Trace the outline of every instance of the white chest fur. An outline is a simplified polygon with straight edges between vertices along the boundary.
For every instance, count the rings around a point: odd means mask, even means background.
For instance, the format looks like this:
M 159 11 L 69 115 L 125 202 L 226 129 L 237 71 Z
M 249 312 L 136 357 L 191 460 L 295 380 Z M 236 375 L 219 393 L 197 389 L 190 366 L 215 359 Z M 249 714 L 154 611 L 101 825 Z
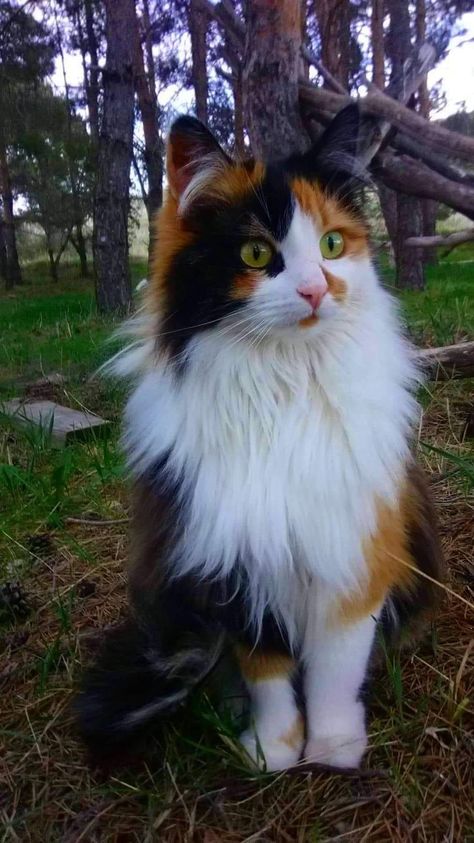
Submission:
M 185 374 L 177 379 L 169 371 L 152 369 L 145 374 L 129 402 L 126 421 L 126 445 L 132 467 L 139 473 L 167 452 L 172 472 L 180 479 L 188 517 L 173 561 L 180 573 L 196 569 L 206 576 L 228 573 L 239 560 L 248 572 L 257 620 L 267 603 L 286 618 L 294 598 L 294 585 L 315 576 L 337 591 L 353 587 L 363 576 L 362 541 L 374 530 L 376 500 L 395 500 L 408 454 L 408 438 L 417 407 L 410 393 L 414 376 L 406 343 L 401 339 L 384 291 L 377 290 L 372 308 L 351 325 L 333 320 L 330 328 L 313 339 L 275 340 L 255 348 L 208 332 L 193 343 Z

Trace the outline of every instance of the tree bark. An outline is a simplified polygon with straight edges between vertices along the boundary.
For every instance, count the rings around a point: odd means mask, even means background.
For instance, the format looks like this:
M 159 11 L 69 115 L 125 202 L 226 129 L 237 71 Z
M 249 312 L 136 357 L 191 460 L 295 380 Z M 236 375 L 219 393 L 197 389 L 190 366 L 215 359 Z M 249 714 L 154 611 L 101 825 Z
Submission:
M 232 88 L 234 103 L 234 126 L 235 152 L 238 158 L 243 159 L 245 155 L 244 130 L 244 110 L 243 93 L 242 72 L 241 68 L 237 68 L 232 74 Z
M 91 134 L 97 146 L 99 139 L 99 72 L 98 49 L 97 40 L 94 28 L 94 17 L 93 0 L 84 0 L 87 42 L 87 49 L 89 53 L 90 61 L 88 80 L 88 84 L 86 84 L 86 92 Z
M 406 194 L 443 202 L 450 207 L 474 220 L 474 191 L 472 187 L 455 182 L 436 173 L 421 162 L 404 155 L 394 155 L 388 151 L 378 155 L 374 165 L 375 171 L 388 187 Z
M 411 238 L 405 242 L 408 247 L 414 246 L 430 249 L 434 247 L 445 247 L 450 251 L 458 245 L 468 242 L 474 242 L 474 228 L 471 228 L 445 235 L 424 236 L 420 238 Z
M 191 76 L 195 94 L 196 115 L 203 123 L 207 124 L 208 116 L 207 101 L 208 97 L 207 56 L 207 39 L 208 17 L 198 0 L 190 0 L 188 20 L 191 39 L 192 63 Z
M 459 344 L 437 348 L 422 349 L 417 351 L 417 357 L 418 361 L 429 375 L 432 380 L 445 380 L 451 378 L 457 378 L 470 377 L 474 376 L 474 342 L 468 342 Z
M 436 222 L 439 203 L 433 200 L 426 199 L 422 199 L 421 202 L 423 225 L 422 224 L 423 236 L 430 238 L 436 236 Z M 430 265 L 436 265 L 438 261 L 438 254 L 437 249 L 433 247 L 434 248 L 425 248 L 423 252 L 424 262 Z
M 385 60 L 383 23 L 384 19 L 384 0 L 373 0 L 372 6 L 371 23 L 372 66 L 372 82 L 382 91 L 385 86 Z
M 413 196 L 397 195 L 397 234 L 393 243 L 396 266 L 396 285 L 402 289 L 424 289 L 424 276 L 423 253 L 417 248 L 407 249 L 404 241 L 409 237 L 421 236 L 423 232 L 423 214 L 421 201 Z M 390 27 L 386 42 L 387 50 L 391 65 L 390 87 L 396 94 L 403 89 L 406 63 L 412 55 L 410 19 L 408 0 L 388 0 L 387 4 L 390 15 Z
M 398 215 L 397 204 L 397 193 L 381 182 L 378 183 L 378 192 L 381 209 L 391 246 L 391 257 L 395 264 L 395 245 L 397 238 L 397 219 Z
M 416 248 L 407 248 L 406 241 L 409 237 L 421 236 L 423 232 L 423 225 L 422 208 L 420 200 L 416 197 L 399 194 L 397 198 L 397 237 L 395 243 L 396 273 L 396 286 L 402 289 L 411 289 L 422 290 L 425 284 L 423 263 L 421 250 Z
M 431 200 L 423 199 L 421 205 L 422 209 L 423 227 L 423 237 L 433 237 L 436 233 L 436 222 L 438 203 Z M 419 48 L 426 41 L 426 0 L 416 0 L 416 14 L 415 18 L 416 34 L 416 43 Z M 426 75 L 419 86 L 418 93 L 418 112 L 429 121 L 430 112 L 431 108 L 427 77 Z M 422 252 L 424 263 L 433 265 L 437 263 L 438 255 L 436 248 L 427 248 Z
M 7 258 L 6 247 L 4 237 L 4 225 L 3 216 L 0 212 L 0 276 L 6 283 L 7 277 Z
M 128 229 L 130 169 L 132 157 L 134 110 L 134 80 L 133 76 L 134 52 L 135 5 L 133 0 L 105 0 L 107 49 L 106 64 L 103 73 L 104 98 L 103 117 L 99 142 L 97 184 L 96 188 L 93 243 L 96 298 L 99 311 L 103 313 L 126 313 L 131 307 L 131 284 L 128 257 Z
M 348 91 L 349 85 L 350 55 L 351 34 L 350 29 L 351 12 L 349 0 L 315 0 L 314 8 L 321 40 L 321 62 L 333 77 Z
M 298 84 L 301 42 L 301 6 L 299 0 L 247 0 L 247 20 L 243 78 L 245 121 L 254 155 L 267 160 L 285 156 L 305 148 L 308 140 L 302 125 L 298 104 Z
M 145 145 L 144 155 L 148 184 L 148 189 L 145 202 L 148 216 L 149 234 L 149 264 L 151 260 L 154 246 L 154 230 L 153 221 L 156 211 L 161 207 L 163 195 L 163 146 L 159 128 L 160 123 L 158 102 L 156 94 L 155 77 L 150 36 L 150 20 L 148 4 L 148 0 L 144 0 L 144 12 L 145 48 L 147 55 L 147 68 L 145 64 L 138 20 L 135 18 L 135 62 L 134 66 L 135 88 L 142 120 Z
M 50 275 L 53 282 L 56 283 L 58 282 L 58 266 L 56 262 L 54 257 L 54 253 L 52 249 L 48 247 L 48 254 L 50 265 Z
M 71 237 L 70 239 L 79 257 L 81 277 L 87 278 L 89 274 L 88 267 L 87 252 L 86 243 L 83 232 L 82 225 L 78 223 L 75 227 L 76 231 L 76 236 L 73 241 Z
M 0 190 L 2 198 L 3 208 L 3 240 L 6 257 L 6 271 L 5 278 L 6 288 L 9 289 L 22 282 L 22 277 L 17 248 L 15 224 L 13 205 L 13 195 L 5 146 L 0 146 Z

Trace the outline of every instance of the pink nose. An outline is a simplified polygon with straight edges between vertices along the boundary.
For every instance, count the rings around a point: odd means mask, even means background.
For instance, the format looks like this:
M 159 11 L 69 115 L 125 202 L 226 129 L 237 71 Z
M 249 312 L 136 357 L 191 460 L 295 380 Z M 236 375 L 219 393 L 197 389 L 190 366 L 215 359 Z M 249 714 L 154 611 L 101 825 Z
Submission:
M 297 288 L 297 291 L 301 297 L 305 299 L 314 311 L 319 307 L 323 298 L 328 290 L 327 284 L 319 282 L 320 283 L 304 283 Z

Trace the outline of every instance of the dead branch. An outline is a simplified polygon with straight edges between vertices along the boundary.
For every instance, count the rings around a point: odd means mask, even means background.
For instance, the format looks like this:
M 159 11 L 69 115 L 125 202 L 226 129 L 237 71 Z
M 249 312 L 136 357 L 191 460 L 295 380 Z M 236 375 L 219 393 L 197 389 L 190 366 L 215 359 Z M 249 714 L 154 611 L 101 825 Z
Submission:
M 474 220 L 474 187 L 454 182 L 435 172 L 423 163 L 404 155 L 396 156 L 387 152 L 378 155 L 376 162 L 375 172 L 388 187 L 406 194 L 432 199 L 442 202 L 470 218 Z
M 443 151 L 448 155 L 455 158 L 460 158 L 472 164 L 474 157 L 474 138 L 451 131 L 430 121 L 378 90 L 373 85 L 368 95 L 360 101 L 362 109 L 365 113 L 384 118 L 402 132 L 416 139 L 423 138 L 423 143 L 435 152 Z
M 417 350 L 416 357 L 424 370 L 432 380 L 446 380 L 452 378 L 474 377 L 474 342 L 467 342 L 459 344 L 436 348 L 425 349 Z
M 438 247 L 446 247 L 450 248 L 468 242 L 474 241 L 474 228 L 466 229 L 446 235 L 440 235 L 415 237 L 411 237 L 404 241 L 406 246 L 413 247 L 425 248 Z
M 343 86 L 317 58 L 307 47 L 303 47 L 302 52 L 303 57 L 312 65 L 316 68 L 325 81 L 330 85 L 332 89 L 338 93 L 345 95 L 348 93 Z
M 439 174 L 453 181 L 473 186 L 474 188 L 474 173 L 467 172 L 451 162 L 448 161 L 444 155 L 440 155 L 427 148 L 421 143 L 410 137 L 407 137 L 397 132 L 394 137 L 390 139 L 390 145 L 400 152 L 405 153 L 414 158 L 420 159 Z

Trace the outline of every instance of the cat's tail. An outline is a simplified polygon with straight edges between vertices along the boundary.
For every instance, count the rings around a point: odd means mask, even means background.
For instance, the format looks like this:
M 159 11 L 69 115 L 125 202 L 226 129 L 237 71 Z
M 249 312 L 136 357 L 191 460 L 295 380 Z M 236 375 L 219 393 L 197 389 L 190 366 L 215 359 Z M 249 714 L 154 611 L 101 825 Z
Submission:
M 93 756 L 98 760 L 112 754 L 129 750 L 150 727 L 174 714 L 186 701 L 190 693 L 211 671 L 221 656 L 224 645 L 224 635 L 220 629 L 212 628 L 202 629 L 173 642 L 173 647 L 164 646 L 158 618 L 139 622 L 132 618 L 107 634 L 96 664 L 85 675 L 82 689 L 75 702 L 75 713 L 80 734 Z

